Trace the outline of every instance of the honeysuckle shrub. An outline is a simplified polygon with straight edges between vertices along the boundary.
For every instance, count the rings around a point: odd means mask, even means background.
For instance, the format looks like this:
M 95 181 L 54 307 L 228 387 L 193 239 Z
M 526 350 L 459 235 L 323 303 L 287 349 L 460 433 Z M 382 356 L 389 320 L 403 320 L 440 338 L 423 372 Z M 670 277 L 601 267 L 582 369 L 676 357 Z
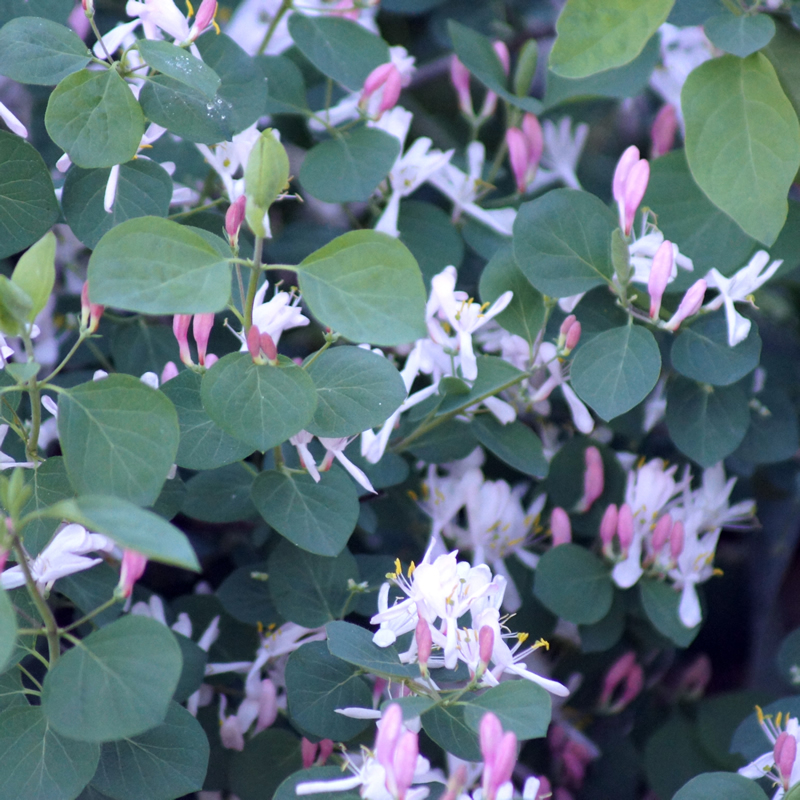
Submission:
M 800 619 L 797 606 L 798 386 L 797 268 L 800 263 L 800 6 L 792 0 L 586 0 L 473 3 L 449 0 L 242 0 L 240 4 L 33 0 L 0 4 L 0 505 L 0 796 L 17 800 L 342 799 L 391 800 L 605 800 L 800 798 Z

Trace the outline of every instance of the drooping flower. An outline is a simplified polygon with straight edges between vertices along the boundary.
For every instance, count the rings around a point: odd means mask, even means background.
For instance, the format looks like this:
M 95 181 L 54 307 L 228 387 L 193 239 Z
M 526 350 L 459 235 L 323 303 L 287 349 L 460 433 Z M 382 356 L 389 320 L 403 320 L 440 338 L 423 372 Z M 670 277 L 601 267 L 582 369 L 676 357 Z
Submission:
M 781 800 L 792 788 L 800 783 L 800 762 L 797 758 L 798 741 L 800 743 L 800 724 L 795 716 L 777 714 L 773 720 L 772 715 L 764 715 L 761 708 L 756 706 L 759 724 L 773 748 L 737 771 L 743 776 L 755 780 L 766 777 L 772 781 L 776 788 L 771 800 Z

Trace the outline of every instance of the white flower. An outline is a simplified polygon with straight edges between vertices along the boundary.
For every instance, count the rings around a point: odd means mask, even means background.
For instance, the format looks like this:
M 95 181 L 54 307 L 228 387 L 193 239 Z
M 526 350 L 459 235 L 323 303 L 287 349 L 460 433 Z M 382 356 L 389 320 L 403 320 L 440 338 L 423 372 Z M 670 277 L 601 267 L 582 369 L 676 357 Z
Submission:
M 199 143 L 195 145 L 204 156 L 206 160 L 223 181 L 229 200 L 234 201 L 244 193 L 244 177 L 234 178 L 235 174 L 242 172 L 246 166 L 253 146 L 261 135 L 255 123 L 232 138 L 231 142 L 223 142 L 210 147 Z
M 25 126 L 20 121 L 4 104 L 0 103 L 0 119 L 2 119 L 11 131 L 13 133 L 23 138 L 27 138 L 28 132 Z
M 630 262 L 634 272 L 631 280 L 646 285 L 648 284 L 654 256 L 664 240 L 663 232 L 654 229 L 629 244 Z M 691 259 L 681 254 L 677 245 L 672 243 L 674 257 L 672 270 L 668 283 L 673 282 L 677 276 L 677 267 L 693 272 L 693 263 Z
M 746 339 L 752 323 L 735 310 L 734 302 L 748 302 L 753 304 L 752 293 L 765 283 L 778 269 L 783 264 L 782 260 L 775 260 L 767 267 L 770 257 L 766 251 L 760 250 L 751 259 L 749 263 L 730 278 L 726 278 L 714 268 L 705 276 L 709 287 L 718 289 L 720 294 L 705 306 L 705 310 L 717 310 L 724 304 L 728 331 L 728 342 L 731 347 Z
M 563 395 L 570 409 L 575 426 L 581 433 L 590 434 L 594 427 L 594 421 L 590 413 L 569 384 L 562 365 L 557 356 L 557 347 L 550 342 L 542 342 L 539 347 L 536 365 L 545 366 L 551 376 L 530 397 L 532 403 L 536 403 L 547 398 L 556 387 L 560 387 Z
M 50 589 L 57 579 L 88 569 L 101 562 L 103 558 L 92 558 L 85 555 L 91 552 L 101 552 L 111 554 L 121 554 L 113 541 L 104 535 L 87 531 L 83 526 L 73 523 L 60 529 L 51 541 L 37 557 L 27 564 L 40 592 Z M 6 570 L 0 574 L 0 583 L 6 590 L 25 585 L 25 577 L 21 566 L 17 565 Z
M 581 187 L 576 174 L 577 168 L 589 131 L 589 126 L 584 123 L 579 124 L 572 133 L 572 121 L 570 117 L 563 117 L 557 125 L 551 120 L 544 120 L 542 128 L 544 147 L 536 176 L 527 189 L 528 193 L 538 191 L 560 181 L 569 188 L 580 189 Z
M 774 721 L 771 715 L 765 716 L 760 707 L 756 706 L 759 724 L 773 747 L 755 760 L 738 771 L 742 776 L 755 780 L 767 777 L 775 784 L 776 790 L 771 800 L 781 800 L 790 789 L 800 783 L 800 761 L 797 757 L 798 742 L 800 744 L 800 725 L 797 718 L 786 714 L 783 730 L 781 727 L 781 713 Z M 786 742 L 791 738 L 794 742 Z
M 325 448 L 327 452 L 320 467 L 322 471 L 329 469 L 334 459 L 338 460 L 339 462 L 355 481 L 365 489 L 373 494 L 377 494 L 369 479 L 363 471 L 349 460 L 344 454 L 344 451 L 354 437 L 331 438 L 323 437 L 318 437 L 320 442 Z

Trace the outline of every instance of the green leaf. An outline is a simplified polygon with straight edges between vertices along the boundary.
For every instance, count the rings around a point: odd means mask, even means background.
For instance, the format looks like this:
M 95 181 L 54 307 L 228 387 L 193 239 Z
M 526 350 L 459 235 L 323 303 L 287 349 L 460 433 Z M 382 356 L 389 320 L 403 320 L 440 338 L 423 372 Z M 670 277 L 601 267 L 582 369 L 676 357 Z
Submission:
M 120 223 L 103 236 L 90 258 L 89 275 L 92 302 L 147 314 L 187 314 L 215 312 L 224 308 L 230 296 L 230 267 L 215 247 L 196 231 L 173 221 L 152 216 L 146 216 Z
M 129 161 L 135 156 L 144 132 L 144 116 L 141 108 L 125 82 L 114 69 L 91 71 L 83 69 L 62 79 L 50 96 L 45 115 L 45 125 L 48 133 L 55 143 L 68 153 L 72 162 L 83 168 L 109 167 Z
M 26 16 L 13 19 L 0 29 L 0 74 L 18 82 L 53 86 L 70 74 L 85 67 L 90 60 L 91 54 L 78 36 L 70 29 L 53 21 L 35 16 Z
M 782 87 L 797 113 L 800 114 L 800 52 L 797 47 L 800 42 L 800 32 L 792 25 L 788 21 L 778 18 L 774 20 L 776 27 L 776 34 L 762 52 L 769 59 L 775 70 Z
M 639 582 L 639 589 L 643 607 L 648 618 L 655 628 L 663 635 L 669 639 L 678 647 L 688 647 L 698 634 L 703 624 L 699 624 L 691 629 L 682 624 L 679 614 L 681 594 L 673 588 L 664 582 L 644 577 Z
M 318 627 L 341 616 L 349 595 L 348 580 L 358 581 L 358 569 L 355 560 L 348 550 L 344 550 L 335 558 L 316 555 L 296 547 L 288 541 L 281 541 L 270 556 L 268 572 L 270 576 L 269 587 L 274 604 L 281 615 L 288 620 L 309 628 Z
M 605 420 L 610 420 L 638 405 L 652 390 L 660 376 L 661 362 L 658 346 L 651 332 L 642 326 L 626 325 L 599 334 L 577 351 L 570 367 L 570 381 L 576 393 Z
M 469 455 L 478 445 L 478 441 L 470 425 L 453 419 L 438 425 L 437 427 L 415 439 L 408 447 L 408 451 L 418 459 L 432 463 L 439 464 L 461 459 Z
M 549 693 L 542 687 L 526 679 L 506 681 L 476 697 L 470 697 L 464 711 L 464 720 L 474 731 L 478 733 L 481 720 L 486 712 L 493 712 L 499 719 L 504 731 L 513 731 L 519 740 L 526 740 L 546 736 L 551 717 L 551 699 Z
M 192 518 L 215 523 L 232 522 L 255 517 L 256 511 L 250 499 L 251 490 L 254 480 L 254 472 L 238 462 L 217 469 L 204 471 L 192 477 L 187 483 L 187 492 L 182 505 L 182 512 Z
M 569 78 L 581 78 L 626 64 L 638 56 L 649 39 L 666 20 L 675 0 L 607 0 L 601 4 L 590 0 L 568 0 L 556 23 L 557 38 L 550 55 L 549 68 L 557 74 Z
M 621 638 L 624 632 L 626 624 L 626 615 L 624 597 L 621 592 L 615 592 L 613 601 L 610 611 L 603 619 L 591 625 L 580 625 L 581 653 L 598 653 L 611 650 Z
M 786 219 L 788 211 L 787 194 L 800 163 L 800 125 L 793 107 L 782 90 L 774 69 L 765 56 L 757 52 L 743 60 L 729 55 L 705 62 L 692 72 L 683 87 L 681 98 L 686 127 L 686 151 L 689 165 L 696 182 L 712 202 L 732 217 L 747 233 L 768 246 L 775 241 Z
M 270 798 L 284 779 L 303 765 L 300 744 L 296 736 L 285 730 L 267 729 L 246 742 L 244 751 L 232 754 L 229 770 L 231 791 L 241 800 L 263 800 Z
M 104 562 L 89 569 L 78 572 L 59 579 L 56 583 L 55 590 L 69 599 L 82 613 L 87 614 L 94 611 L 97 607 L 109 600 L 119 582 L 119 569 L 111 567 L 108 563 Z M 101 628 L 119 617 L 123 609 L 123 603 L 116 603 L 93 617 L 93 623 Z
M 352 436 L 366 429 L 381 425 L 404 401 L 407 393 L 402 379 L 398 371 L 390 361 L 366 349 L 351 346 L 333 348 L 324 352 L 308 366 L 307 371 L 316 386 L 318 399 L 317 408 L 312 421 L 306 428 L 311 434 L 332 438 Z
M 318 199 L 329 203 L 352 202 L 365 202 L 390 171 L 401 149 L 398 138 L 376 128 L 360 127 L 352 133 L 317 144 L 307 153 L 300 170 L 300 182 L 307 192 Z
M 448 392 L 436 411 L 438 416 L 462 410 L 479 402 L 518 382 L 525 374 L 498 356 L 478 356 L 477 361 L 478 375 L 466 394 L 459 390 Z
M 0 676 L 0 712 L 4 711 L 8 708 L 21 706 L 26 707 L 29 705 L 22 685 L 21 678 L 22 673 L 18 670 L 8 670 Z
M 276 366 L 255 364 L 248 353 L 232 353 L 222 358 L 204 375 L 201 386 L 201 396 L 204 408 L 213 421 L 224 431 L 263 452 L 283 442 L 303 429 L 312 421 L 318 399 L 313 382 L 307 373 L 288 359 L 281 359 Z
M 714 387 L 679 377 L 670 384 L 667 394 L 666 422 L 669 433 L 678 448 L 703 467 L 710 467 L 734 451 L 744 439 L 750 420 L 747 395 L 739 384 L 721 387 Z
M 780 646 L 777 659 L 778 667 L 785 682 L 790 686 L 795 686 L 800 685 L 800 628 L 797 628 L 784 638 Z
M 48 232 L 45 236 L 32 246 L 21 256 L 16 265 L 12 277 L 12 282 L 26 293 L 32 301 L 32 306 L 28 319 L 32 322 L 48 301 L 53 288 L 55 280 L 55 264 L 56 238 L 52 232 Z
M 394 645 L 387 647 L 378 647 L 372 640 L 372 634 L 364 628 L 342 621 L 333 621 L 326 624 L 327 645 L 331 654 L 351 664 L 387 678 L 406 678 L 417 679 L 421 676 L 419 666 L 415 664 L 401 664 L 397 650 Z
M 798 449 L 798 422 L 797 413 L 794 406 L 784 391 L 778 387 L 771 386 L 768 381 L 767 387 L 754 399 L 758 402 L 750 404 L 750 424 L 743 440 L 735 452 L 734 457 L 757 464 L 776 463 L 791 458 Z
M 775 35 L 776 27 L 771 17 L 765 14 L 742 14 L 737 16 L 731 13 L 723 13 L 712 17 L 704 22 L 704 31 L 711 42 L 718 48 L 741 58 L 745 58 L 766 46 Z
M 401 241 L 410 251 L 419 264 L 427 289 L 430 289 L 430 280 L 442 270 L 442 265 L 452 265 L 457 268 L 461 265 L 464 255 L 464 240 L 452 223 L 450 216 L 437 206 L 430 203 L 413 200 L 404 200 L 400 208 L 397 225 Z
M 257 62 L 267 80 L 267 104 L 265 114 L 304 114 L 308 109 L 306 98 L 306 90 L 303 74 L 291 59 L 284 56 L 263 55 L 255 57 Z
M 137 736 L 103 744 L 97 771 L 92 781 L 93 787 L 117 800 L 169 800 L 202 789 L 209 758 L 209 744 L 203 728 L 187 710 L 173 701 L 169 706 L 165 720 L 159 725 Z
M 544 294 L 553 297 L 570 296 L 610 282 L 613 272 L 610 254 L 611 234 L 618 224 L 611 211 L 594 195 L 569 189 L 556 189 L 535 200 L 521 205 L 514 224 L 514 254 L 517 265 L 534 287 Z
M 93 776 L 99 759 L 100 749 L 98 745 L 61 736 L 49 725 L 41 707 L 24 705 L 8 708 L 0 714 L 0 755 L 5 766 L 0 772 L 0 792 L 2 796 L 16 800 L 73 800 Z
M 667 292 L 683 292 L 699 277 L 714 267 L 727 277 L 745 264 L 757 243 L 749 236 L 725 213 L 711 203 L 696 184 L 691 174 L 683 150 L 678 150 L 667 154 L 651 162 L 650 181 L 642 204 L 657 210 L 659 228 L 669 240 L 679 243 L 681 252 L 693 259 L 694 273 L 679 269 L 677 279 L 667 287 Z
M 42 707 L 53 730 L 83 742 L 102 742 L 135 736 L 151 729 L 164 721 L 181 672 L 181 652 L 170 629 L 155 620 L 139 616 L 124 616 L 113 623 L 91 634 L 64 654 L 47 674 L 43 684 Z
M 85 170 L 73 165 L 67 173 L 62 196 L 62 206 L 66 220 L 76 237 L 89 248 L 96 247 L 102 236 L 114 227 L 129 219 L 146 216 L 167 217 L 173 188 L 172 179 L 160 165 L 148 159 L 138 159 L 120 165 L 116 193 L 111 213 L 105 212 L 104 199 L 110 168 Z
M 322 16 L 312 17 L 294 13 L 289 20 L 289 33 L 295 45 L 311 63 L 325 75 L 342 84 L 351 91 L 360 91 L 368 75 L 378 66 L 391 60 L 387 44 L 382 39 L 366 30 L 353 21 L 333 16 Z
M 534 594 L 552 612 L 569 621 L 580 624 L 592 624 L 604 618 L 611 608 L 614 592 L 608 569 L 596 556 L 581 546 L 569 543 L 552 548 L 541 557 L 535 573 Z
M 272 623 L 279 624 L 282 620 L 271 599 L 269 591 L 268 566 L 266 562 L 258 562 L 237 569 L 226 578 L 217 590 L 216 594 L 226 611 L 239 621 L 251 625 L 261 624 L 265 629 Z
M 352 341 L 391 346 L 411 341 L 426 335 L 424 320 L 426 295 L 419 267 L 408 249 L 395 238 L 372 230 L 360 230 L 346 233 L 310 255 L 297 268 L 300 287 L 304 301 L 320 322 Z M 332 22 L 343 20 L 327 19 Z
M 529 97 L 520 97 L 507 90 L 508 80 L 499 59 L 493 49 L 491 39 L 452 19 L 448 21 L 447 27 L 455 52 L 459 59 L 475 77 L 489 89 L 512 105 L 531 113 L 538 114 L 542 106 L 539 100 Z
M 51 514 L 60 518 L 75 521 L 94 531 L 106 534 L 122 547 L 136 551 L 153 560 L 195 571 L 201 571 L 195 553 L 184 533 L 158 515 L 120 498 L 101 495 L 84 495 L 72 500 L 64 500 L 52 507 Z
M 220 78 L 209 66 L 195 57 L 187 50 L 165 41 L 143 39 L 138 42 L 138 49 L 144 60 L 149 66 L 175 80 L 201 92 L 208 98 L 212 100 L 220 85 Z
M 352 481 L 340 468 L 334 467 L 327 472 L 322 473 L 317 484 L 309 474 L 288 474 L 273 470 L 260 473 L 252 485 L 252 499 L 259 512 L 271 527 L 295 545 L 309 552 L 322 556 L 336 556 L 343 550 L 357 523 L 359 512 L 358 494 Z
M 48 231 L 60 213 L 49 171 L 44 161 L 35 148 L 18 136 L 0 130 L 0 258 L 16 253 L 37 241 Z
M 492 303 L 508 290 L 513 291 L 513 297 L 507 308 L 495 317 L 496 322 L 509 332 L 526 339 L 529 343 L 533 344 L 544 324 L 545 318 L 545 309 L 543 297 L 530 283 L 517 265 L 512 248 L 506 247 L 500 249 L 485 267 L 481 275 L 479 289 L 481 300 Z
M 508 465 L 525 474 L 541 479 L 546 478 L 549 466 L 544 454 L 541 440 L 528 426 L 518 420 L 504 425 L 499 422 L 490 413 L 475 417 L 472 424 L 472 429 L 481 444 Z
M 756 326 L 752 325 L 747 338 L 734 347 L 729 347 L 725 313 L 721 310 L 717 313 L 702 317 L 690 326 L 681 328 L 681 332 L 673 342 L 670 355 L 673 366 L 682 375 L 700 382 L 723 386 L 735 383 L 753 370 L 758 365 L 761 352 L 761 340 Z
M 212 470 L 243 459 L 252 453 L 253 447 L 235 438 L 218 427 L 208 415 L 203 407 L 201 399 L 201 388 L 202 376 L 190 370 L 185 370 L 177 376 L 161 386 L 161 390 L 173 403 L 177 411 L 180 430 L 180 442 L 175 460 L 179 467 L 196 470 Z
M 132 376 L 111 375 L 104 379 L 82 384 L 59 396 L 58 430 L 67 471 L 71 483 L 78 494 L 111 494 L 139 505 L 150 505 L 155 501 L 174 461 L 179 435 L 176 412 L 168 399 Z
M 686 784 L 674 795 L 673 800 L 707 800 L 712 797 L 725 798 L 725 800 L 766 800 L 766 795 L 759 785 L 752 780 L 734 773 L 724 772 L 714 772 L 699 775 L 695 777 Z
M 9 664 L 16 648 L 17 626 L 15 610 L 5 590 L 0 586 L 0 672 L 3 672 Z
M 22 326 L 28 319 L 32 309 L 32 300 L 28 294 L 4 275 L 0 275 L 0 330 L 7 335 L 19 335 Z M 17 381 L 28 380 L 39 368 L 21 364 L 16 367 L 12 366 L 9 372 Z M 32 368 L 34 373 L 28 374 Z
M 335 741 L 347 741 L 362 732 L 371 722 L 367 720 L 350 718 L 336 713 L 335 709 L 347 707 L 372 707 L 370 687 L 361 675 L 359 669 L 331 655 L 325 642 L 312 642 L 304 645 L 290 655 L 285 672 L 289 716 L 303 731 L 322 738 L 331 738 Z
M 430 738 L 447 752 L 463 760 L 476 762 L 482 759 L 481 753 L 476 732 L 465 720 L 466 704 L 453 704 L 451 705 L 437 705 L 421 715 L 423 729 Z

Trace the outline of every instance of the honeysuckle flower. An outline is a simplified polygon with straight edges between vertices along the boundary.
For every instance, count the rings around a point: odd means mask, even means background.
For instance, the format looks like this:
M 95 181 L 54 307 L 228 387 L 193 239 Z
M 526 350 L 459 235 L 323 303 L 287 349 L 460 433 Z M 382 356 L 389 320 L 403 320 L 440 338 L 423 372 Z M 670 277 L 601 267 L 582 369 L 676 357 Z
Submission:
M 619 216 L 619 226 L 626 236 L 630 235 L 635 215 L 644 196 L 649 179 L 650 170 L 648 160 L 639 158 L 639 149 L 632 145 L 626 149 L 618 161 L 613 180 L 613 196 L 618 206 Z
M 449 161 L 455 150 L 443 152 L 432 148 L 432 141 L 426 137 L 419 137 L 405 153 L 401 153 L 389 173 L 388 182 L 390 191 L 387 204 L 374 229 L 396 237 L 400 234 L 397 224 L 401 199 L 410 195 L 433 174 Z M 380 120 L 371 124 L 389 133 L 399 139 L 403 148 L 409 130 L 412 114 L 398 105 L 392 110 L 384 114 Z
M 646 285 L 649 284 L 655 256 L 663 246 L 665 240 L 662 232 L 656 229 L 652 229 L 629 244 L 630 264 L 633 269 L 632 281 Z M 681 253 L 676 243 L 672 243 L 672 265 L 668 272 L 667 283 L 671 283 L 677 276 L 677 269 L 681 268 L 689 272 L 693 271 L 693 263 L 691 259 Z
M 320 471 L 326 471 L 330 468 L 334 459 L 338 461 L 357 483 L 369 492 L 377 494 L 368 477 L 361 469 L 354 464 L 344 455 L 344 451 L 351 441 L 353 437 L 332 438 L 324 437 L 318 437 L 320 442 L 326 450 L 326 454 L 320 466 Z
M 120 163 L 111 167 L 104 195 L 104 210 L 108 213 L 112 213 L 115 201 L 120 169 Z M 166 128 L 160 126 L 155 123 L 151 123 L 145 131 L 137 150 L 137 156 L 143 148 L 148 148 L 166 132 Z
M 517 759 L 517 739 L 515 734 L 511 731 L 504 732 L 498 718 L 491 712 L 486 712 L 481 719 L 479 726 L 479 743 L 484 762 L 484 766 L 482 782 L 482 797 L 486 800 L 495 800 L 502 791 L 505 796 L 514 793 L 510 782 Z
M 728 332 L 728 344 L 732 347 L 747 338 L 752 323 L 736 311 L 734 302 L 747 302 L 754 306 L 752 295 L 755 291 L 771 278 L 783 263 L 781 259 L 774 261 L 767 267 L 770 257 L 766 251 L 760 250 L 751 259 L 749 263 L 730 278 L 725 277 L 715 269 L 711 270 L 706 277 L 709 288 L 716 288 L 720 294 L 704 307 L 708 311 L 718 309 L 724 305 Z
M 266 279 L 255 295 L 252 317 L 253 323 L 261 334 L 268 334 L 277 347 L 283 332 L 293 328 L 307 326 L 310 322 L 309 318 L 304 316 L 300 307 L 300 297 L 296 294 L 277 290 L 270 300 L 265 302 L 265 297 L 269 287 L 269 283 Z M 243 343 L 240 351 L 244 351 L 248 348 L 244 337 L 240 337 Z
M 7 126 L 11 132 L 23 138 L 27 138 L 28 134 L 27 128 L 22 123 L 4 104 L 0 103 L 0 117 Z
M 462 374 L 466 380 L 474 380 L 477 376 L 477 361 L 474 353 L 471 334 L 507 307 L 513 296 L 513 292 L 507 290 L 493 303 L 488 308 L 472 301 L 465 292 L 455 292 L 456 270 L 451 265 L 431 280 L 432 295 L 457 337 Z
M 505 236 L 510 236 L 517 213 L 515 208 L 483 209 L 476 202 L 489 186 L 482 179 L 485 156 L 485 146 L 480 142 L 476 141 L 469 144 L 467 148 L 468 174 L 464 172 L 448 161 L 428 178 L 428 182 L 453 201 L 452 217 L 454 222 L 458 221 L 462 213 L 467 215 Z
M 222 142 L 211 147 L 197 142 L 196 146 L 204 156 L 206 160 L 222 181 L 229 199 L 233 202 L 245 194 L 244 177 L 235 178 L 232 176 L 242 172 L 246 166 L 252 148 L 261 135 L 255 122 L 253 125 L 232 137 L 231 142 Z
M 528 192 L 536 192 L 560 181 L 568 188 L 581 189 L 576 172 L 589 131 L 589 126 L 584 123 L 577 125 L 573 133 L 571 117 L 563 117 L 557 124 L 550 120 L 545 120 L 542 126 L 543 148 L 538 170 L 534 179 L 527 187 Z
M 731 523 L 741 523 L 751 519 L 755 514 L 756 508 L 753 500 L 743 500 L 729 507 L 728 501 L 737 479 L 734 477 L 726 480 L 723 462 L 717 464 L 704 470 L 700 487 L 690 492 L 683 500 L 683 504 L 697 514 L 699 527 L 707 530 L 726 527 Z
M 601 694 L 598 702 L 600 709 L 609 714 L 619 713 L 633 701 L 641 691 L 644 685 L 644 673 L 642 667 L 637 663 L 635 652 L 629 651 L 614 662 L 607 672 L 603 680 Z
M 58 579 L 91 568 L 104 560 L 86 555 L 93 552 L 111 554 L 119 552 L 113 541 L 104 535 L 87 531 L 82 525 L 71 523 L 61 528 L 46 547 L 36 557 L 28 562 L 29 569 L 40 592 L 48 591 Z M 16 565 L 0 573 L 0 585 L 7 590 L 25 585 L 25 578 L 21 565 Z
M 674 253 L 671 241 L 666 240 L 660 245 L 653 258 L 653 262 L 648 281 L 648 290 L 651 300 L 649 314 L 651 319 L 657 318 L 659 313 L 664 292 L 674 269 Z
M 430 464 L 427 471 L 427 479 L 422 485 L 422 496 L 417 503 L 432 520 L 432 531 L 431 536 L 433 541 L 439 541 L 442 534 L 465 504 L 468 496 L 479 488 L 484 478 L 479 469 L 470 470 L 463 476 L 439 476 L 436 465 Z
M 524 115 L 521 128 L 509 127 L 506 133 L 506 141 L 508 148 L 509 160 L 519 194 L 524 194 L 535 178 L 543 151 L 544 143 L 542 128 L 535 114 L 528 113 Z
M 667 330 L 675 331 L 685 319 L 695 315 L 701 308 L 707 288 L 707 284 L 704 279 L 700 279 L 693 284 L 687 291 L 681 301 L 678 308 L 675 313 L 663 327 Z
M 559 387 L 570 409 L 574 423 L 577 429 L 586 434 L 590 433 L 594 428 L 594 421 L 589 411 L 568 383 L 562 364 L 558 359 L 556 346 L 549 342 L 542 342 L 539 348 L 537 361 L 545 366 L 551 376 L 531 395 L 530 401 L 535 403 L 548 398 L 555 388 Z
M 759 725 L 773 748 L 737 771 L 745 777 L 755 780 L 766 777 L 772 781 L 776 788 L 771 800 L 781 800 L 789 790 L 800 783 L 800 761 L 797 757 L 798 742 L 800 742 L 800 725 L 797 718 L 789 715 L 778 714 L 773 720 L 772 715 L 764 715 L 760 707 L 756 706 Z
M 127 598 L 131 596 L 135 583 L 143 575 L 148 560 L 146 556 L 133 550 L 128 549 L 124 549 L 121 564 L 120 577 L 119 584 L 116 591 L 120 597 Z

